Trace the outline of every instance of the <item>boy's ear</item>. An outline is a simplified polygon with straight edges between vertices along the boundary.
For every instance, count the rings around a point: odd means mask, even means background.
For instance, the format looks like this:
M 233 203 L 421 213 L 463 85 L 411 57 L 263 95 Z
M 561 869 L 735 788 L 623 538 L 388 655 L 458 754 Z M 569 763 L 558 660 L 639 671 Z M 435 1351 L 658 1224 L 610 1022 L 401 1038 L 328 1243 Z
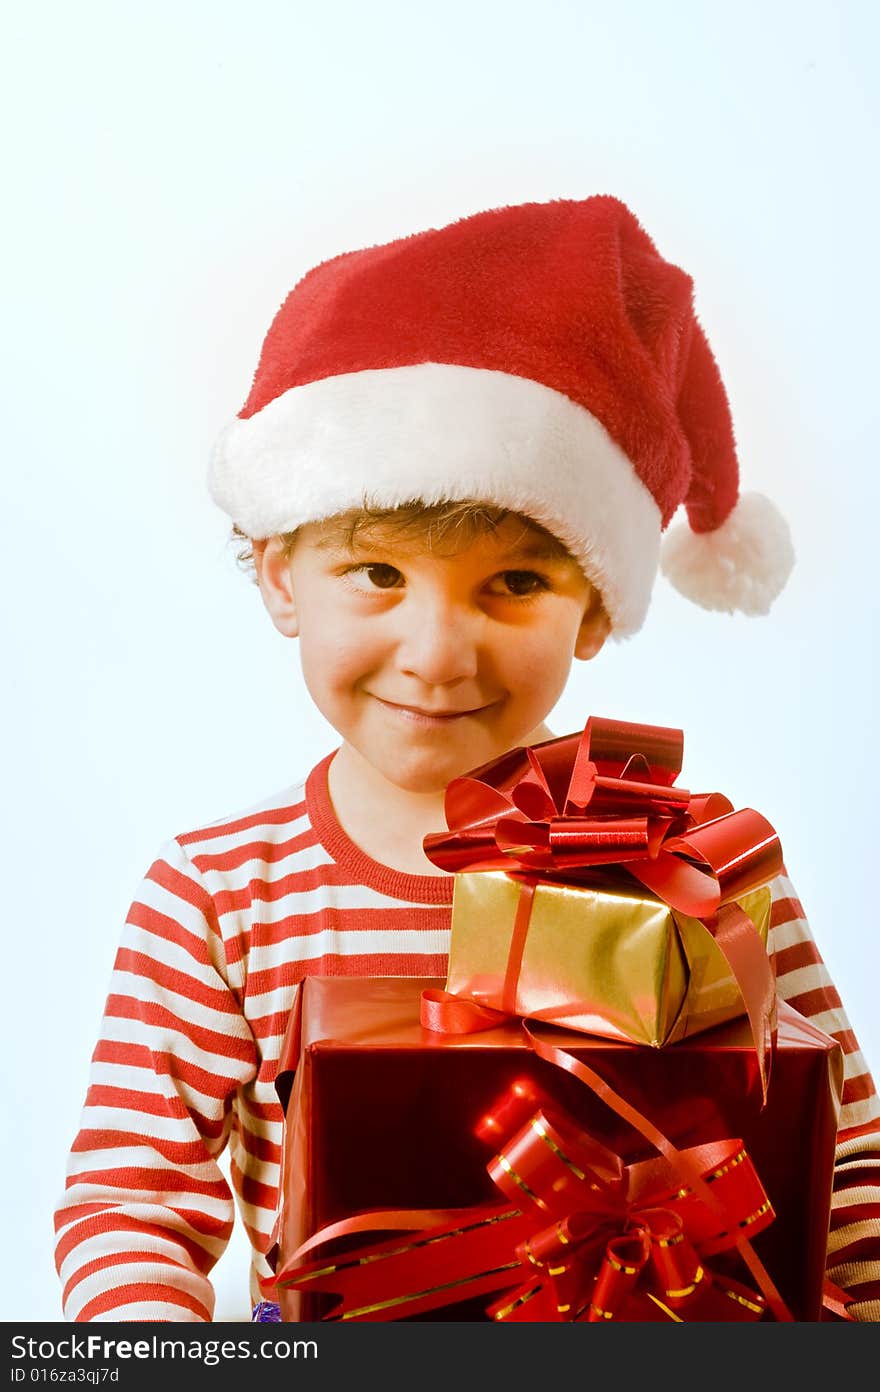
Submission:
M 266 540 L 252 542 L 252 550 L 258 584 L 263 602 L 275 626 L 283 636 L 296 637 L 299 631 L 297 612 L 290 565 L 290 556 L 281 537 L 274 537 Z
M 599 653 L 611 630 L 610 621 L 598 591 L 594 590 L 582 619 L 575 643 L 574 656 L 581 660 L 588 660 L 593 658 Z

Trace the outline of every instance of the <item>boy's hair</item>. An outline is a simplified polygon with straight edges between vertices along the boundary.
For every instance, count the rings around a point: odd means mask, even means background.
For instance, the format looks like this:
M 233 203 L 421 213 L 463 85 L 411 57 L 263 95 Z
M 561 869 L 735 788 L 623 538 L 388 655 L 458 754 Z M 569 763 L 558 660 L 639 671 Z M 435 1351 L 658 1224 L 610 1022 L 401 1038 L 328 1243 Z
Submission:
M 542 533 L 561 557 L 573 558 L 568 548 L 551 532 L 525 515 L 474 500 L 467 499 L 427 505 L 417 500 L 392 508 L 380 508 L 367 505 L 338 514 L 328 519 L 323 525 L 334 529 L 342 543 L 351 547 L 357 537 L 381 526 L 401 537 L 406 535 L 423 537 L 428 551 L 440 553 L 445 544 L 449 555 L 466 548 L 478 536 L 493 532 L 509 517 L 517 518 L 524 527 Z M 234 524 L 229 541 L 236 546 L 236 563 L 256 583 L 252 538 Z M 287 556 L 292 554 L 298 530 L 280 534 Z

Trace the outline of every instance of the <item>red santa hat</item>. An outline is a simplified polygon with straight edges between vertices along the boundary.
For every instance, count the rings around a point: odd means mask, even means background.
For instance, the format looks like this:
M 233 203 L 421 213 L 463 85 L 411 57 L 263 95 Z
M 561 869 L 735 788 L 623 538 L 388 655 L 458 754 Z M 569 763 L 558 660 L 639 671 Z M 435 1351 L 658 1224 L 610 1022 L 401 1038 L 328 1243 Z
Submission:
M 771 501 L 759 494 L 739 495 L 739 471 L 729 404 L 716 361 L 694 311 L 692 278 L 661 255 L 629 207 L 613 196 L 499 207 L 380 245 L 342 254 L 311 269 L 288 294 L 268 331 L 247 403 L 216 442 L 208 471 L 211 496 L 247 536 L 259 540 L 354 508 L 475 499 L 530 516 L 563 541 L 601 593 L 616 636 L 632 635 L 644 622 L 658 565 L 680 591 L 707 608 L 765 614 L 788 578 L 794 559 L 788 527 Z M 681 504 L 688 519 L 662 536 Z

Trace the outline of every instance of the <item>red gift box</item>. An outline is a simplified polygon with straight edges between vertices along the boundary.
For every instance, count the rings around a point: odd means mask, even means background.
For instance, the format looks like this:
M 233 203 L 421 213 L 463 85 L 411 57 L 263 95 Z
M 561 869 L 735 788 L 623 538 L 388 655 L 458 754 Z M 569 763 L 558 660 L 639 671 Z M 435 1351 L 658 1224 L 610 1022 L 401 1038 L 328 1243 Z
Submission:
M 443 986 L 438 978 L 312 978 L 303 983 L 280 1058 L 277 1086 L 286 1114 L 273 1264 L 282 1276 L 302 1242 L 327 1225 L 373 1209 L 442 1210 L 490 1204 L 500 1198 L 488 1166 L 494 1149 L 480 1134 L 480 1122 L 519 1081 L 550 1100 L 577 1129 L 636 1168 L 656 1153 L 644 1136 L 572 1073 L 535 1053 L 521 1024 L 510 1023 L 477 1034 L 445 1035 L 424 1028 L 420 1021 L 421 992 Z M 773 1217 L 750 1241 L 792 1319 L 806 1322 L 821 1319 L 827 1234 L 843 1069 L 841 1046 L 780 1001 L 778 1033 L 766 1105 L 762 1105 L 759 1067 L 748 1022 L 742 1018 L 659 1050 L 546 1025 L 535 1031 L 542 1039 L 589 1067 L 680 1149 L 740 1138 L 772 1207 Z M 284 1321 L 333 1319 L 338 1297 L 318 1291 L 299 1292 L 279 1283 L 276 1294 Z M 418 1318 L 464 1320 L 491 1318 L 484 1286 L 477 1297 L 449 1303 Z M 750 1279 L 736 1251 L 712 1257 L 712 1270 L 735 1280 Z M 366 1228 L 335 1244 L 334 1252 L 364 1248 Z

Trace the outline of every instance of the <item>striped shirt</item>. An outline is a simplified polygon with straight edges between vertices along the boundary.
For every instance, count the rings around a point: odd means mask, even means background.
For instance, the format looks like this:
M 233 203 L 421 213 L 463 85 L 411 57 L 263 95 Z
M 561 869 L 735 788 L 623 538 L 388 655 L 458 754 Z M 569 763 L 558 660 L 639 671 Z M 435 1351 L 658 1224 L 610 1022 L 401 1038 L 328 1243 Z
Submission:
M 116 960 L 79 1129 L 68 1157 L 66 1188 L 55 1212 L 55 1255 L 65 1319 L 76 1321 L 210 1321 L 215 1307 L 210 1273 L 230 1238 L 236 1203 L 252 1247 L 251 1300 L 272 1298 L 272 1273 L 265 1257 L 277 1204 L 283 1115 L 274 1087 L 278 1056 L 298 985 L 307 975 L 446 976 L 454 876 L 407 875 L 365 856 L 340 827 L 330 800 L 327 774 L 334 750 L 320 761 L 305 780 L 244 811 L 166 842 L 131 904 Z M 790 882 L 784 874 L 773 881 L 770 950 L 774 953 L 780 994 L 844 1047 L 845 1076 L 828 1255 L 828 1276 L 855 1297 L 850 1311 L 858 1320 L 880 1320 L 880 1104 L 873 1082 Z M 227 1146 L 233 1193 L 217 1162 Z

